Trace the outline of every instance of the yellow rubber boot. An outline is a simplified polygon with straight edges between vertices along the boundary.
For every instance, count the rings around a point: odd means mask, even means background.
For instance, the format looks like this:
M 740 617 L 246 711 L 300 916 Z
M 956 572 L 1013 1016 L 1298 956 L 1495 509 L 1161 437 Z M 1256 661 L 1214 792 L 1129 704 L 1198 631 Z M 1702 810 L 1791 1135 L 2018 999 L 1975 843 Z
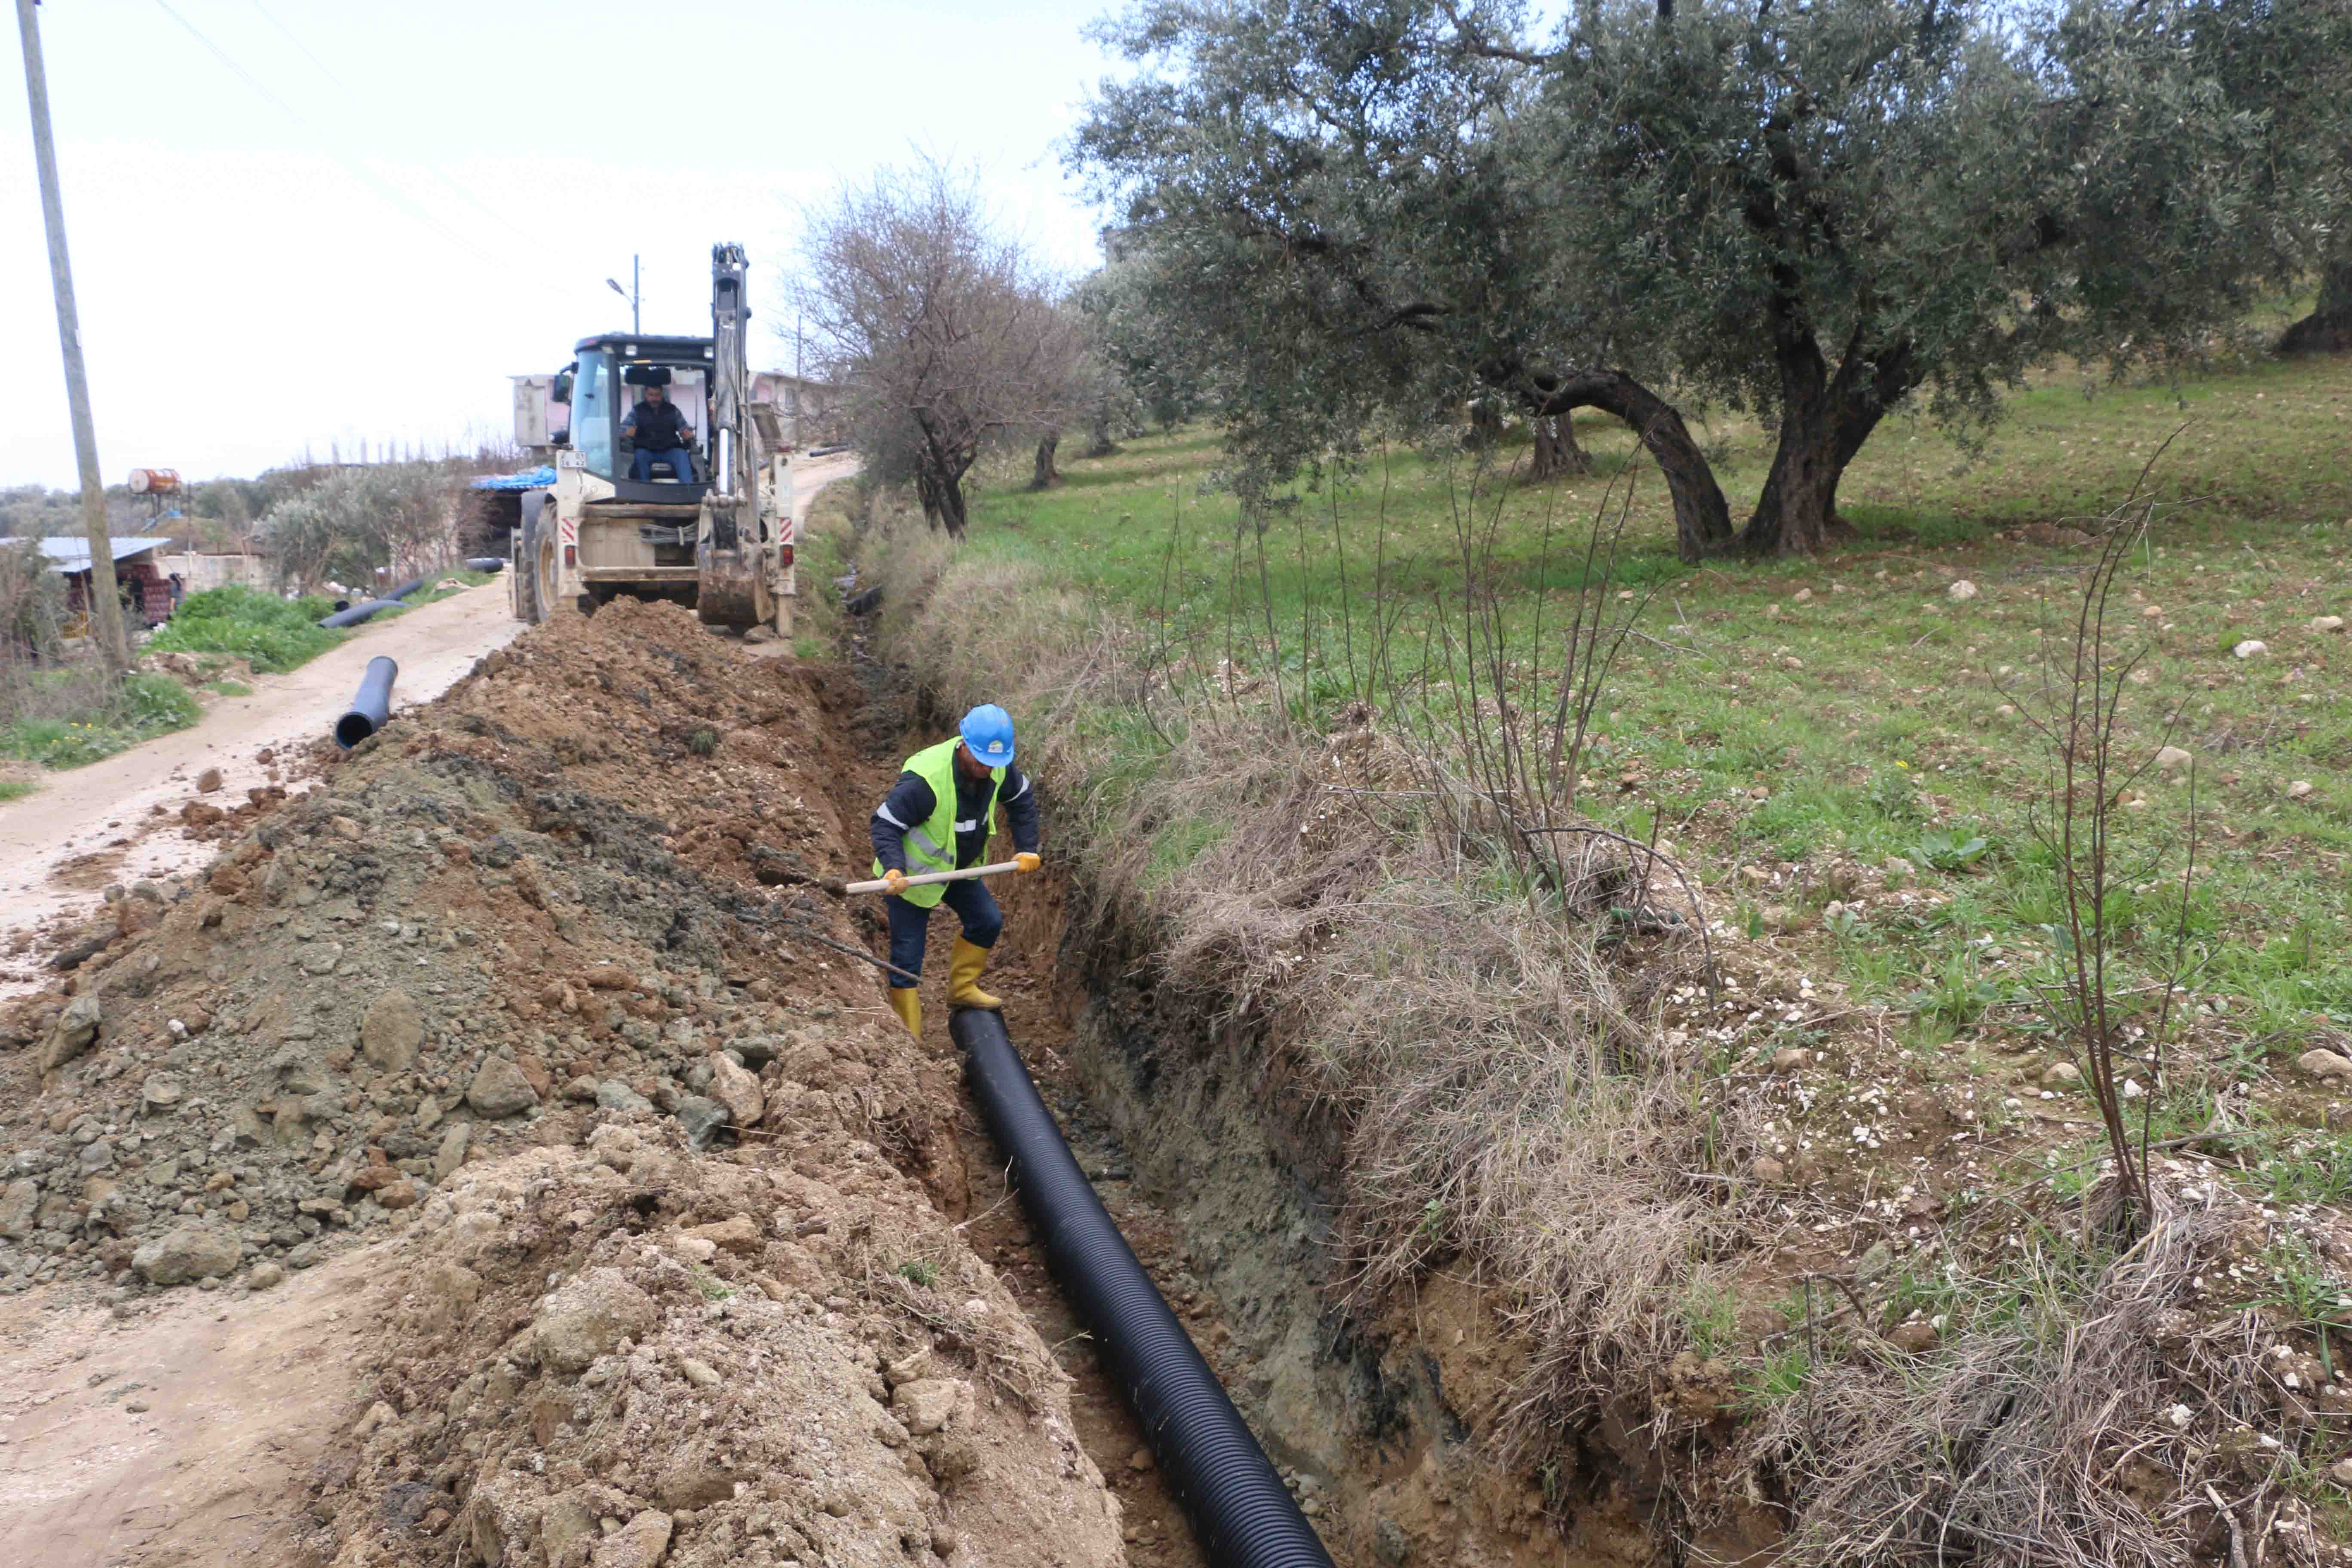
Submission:
M 990 951 L 959 937 L 952 949 L 948 999 L 951 1007 L 999 1010 L 1002 1005 L 1000 999 L 978 988 L 977 982 L 988 961 Z
M 901 988 L 887 988 L 890 1005 L 912 1035 L 919 1038 L 922 1010 L 918 991 L 912 987 Z

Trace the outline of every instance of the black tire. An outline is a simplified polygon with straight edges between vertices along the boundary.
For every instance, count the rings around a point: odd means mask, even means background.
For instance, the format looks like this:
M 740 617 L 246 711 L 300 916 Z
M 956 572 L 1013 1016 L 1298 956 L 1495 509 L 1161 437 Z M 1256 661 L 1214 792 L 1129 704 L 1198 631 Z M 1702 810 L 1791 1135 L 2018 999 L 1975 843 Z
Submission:
M 521 497 L 521 524 L 517 535 L 515 557 L 512 563 L 511 595 L 517 619 L 534 626 L 542 619 L 536 566 L 539 533 L 549 497 L 546 491 L 530 491 Z

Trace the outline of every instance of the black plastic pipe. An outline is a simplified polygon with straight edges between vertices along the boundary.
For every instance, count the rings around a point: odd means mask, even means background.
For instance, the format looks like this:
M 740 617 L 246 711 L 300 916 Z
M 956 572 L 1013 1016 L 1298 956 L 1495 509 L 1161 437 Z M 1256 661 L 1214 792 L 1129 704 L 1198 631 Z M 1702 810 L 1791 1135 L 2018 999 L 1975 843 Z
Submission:
M 337 721 L 332 732 L 338 747 L 348 751 L 377 731 L 388 720 L 391 692 L 398 670 L 394 659 L 379 655 L 370 660 L 351 707 Z
M 382 611 L 394 608 L 405 608 L 398 601 L 387 598 L 372 600 L 352 605 L 321 619 L 316 624 L 322 628 L 332 629 L 347 628 L 358 625 Z
M 1102 1363 L 1125 1393 L 1159 1465 L 1213 1568 L 1332 1568 L 1331 1559 L 1216 1378 L 1135 1257 L 1081 1171 L 1009 1041 L 1000 1013 L 961 1008 L 950 1014 L 950 1034 L 965 1054 L 969 1081 L 992 1137 L 1010 1163 L 1011 1181 L 1045 1247 L 1050 1268 L 1094 1337 Z
M 463 564 L 468 569 L 481 573 L 494 574 L 504 569 L 509 563 L 504 557 L 487 557 L 483 558 L 466 558 Z
M 383 596 L 387 599 L 395 601 L 402 600 L 424 586 L 426 579 L 421 577 L 392 590 Z

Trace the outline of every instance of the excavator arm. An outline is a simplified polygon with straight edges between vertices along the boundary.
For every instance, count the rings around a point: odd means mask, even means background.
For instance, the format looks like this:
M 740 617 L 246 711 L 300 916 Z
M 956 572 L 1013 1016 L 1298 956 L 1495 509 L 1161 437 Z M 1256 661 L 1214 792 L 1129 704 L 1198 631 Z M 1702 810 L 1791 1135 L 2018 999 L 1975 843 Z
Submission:
M 705 521 L 698 557 L 698 616 L 707 624 L 748 626 L 782 619 L 771 568 L 775 546 L 761 514 L 757 442 L 750 426 L 751 409 L 747 342 L 750 316 L 746 294 L 748 265 L 740 246 L 727 242 L 712 249 L 712 326 L 714 343 L 710 388 L 712 428 L 711 488 L 703 501 Z

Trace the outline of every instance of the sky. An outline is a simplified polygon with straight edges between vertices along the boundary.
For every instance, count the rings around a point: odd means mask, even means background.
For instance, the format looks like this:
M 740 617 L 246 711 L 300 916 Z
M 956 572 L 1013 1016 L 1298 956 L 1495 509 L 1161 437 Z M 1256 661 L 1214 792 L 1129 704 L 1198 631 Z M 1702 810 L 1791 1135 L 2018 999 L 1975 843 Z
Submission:
M 116 485 L 134 468 L 172 468 L 196 480 L 393 444 L 460 447 L 511 432 L 510 374 L 560 369 L 578 338 L 629 325 L 629 304 L 605 287 L 642 255 L 645 331 L 706 334 L 710 245 L 740 242 L 753 268 L 754 368 L 792 369 L 787 283 L 803 205 L 918 152 L 979 167 L 998 210 L 1053 264 L 1077 272 L 1095 265 L 1099 222 L 1062 172 L 1057 146 L 1111 61 L 1080 34 L 1113 0 L 963 0 L 959 4 L 745 0 L 46 0 L 38 11 L 102 476 Z M 0 485 L 78 483 L 19 56 L 12 28 L 0 71 L 0 287 L 12 363 L 0 384 Z

